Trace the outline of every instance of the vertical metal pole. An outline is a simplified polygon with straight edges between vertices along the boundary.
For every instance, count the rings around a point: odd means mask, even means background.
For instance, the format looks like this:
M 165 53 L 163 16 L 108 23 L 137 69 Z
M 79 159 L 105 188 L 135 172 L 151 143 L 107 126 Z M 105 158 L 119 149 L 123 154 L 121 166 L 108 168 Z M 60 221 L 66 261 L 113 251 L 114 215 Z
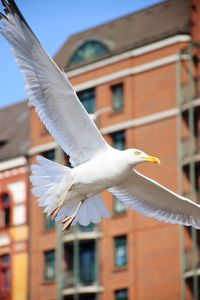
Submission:
M 177 106 L 178 110 L 177 119 L 177 144 L 178 166 L 178 192 L 183 195 L 183 180 L 182 159 L 182 112 L 181 108 L 183 101 L 183 93 L 181 89 L 182 89 L 182 78 L 181 57 L 181 52 L 179 52 L 178 55 L 178 60 L 176 66 L 176 79 L 177 101 Z M 183 226 L 179 226 L 179 233 L 180 251 L 181 273 L 181 299 L 184 300 L 186 299 L 186 294 L 184 276 L 185 266 L 184 245 L 184 228 Z
M 194 116 L 194 109 L 193 105 L 194 91 L 194 80 L 193 75 L 194 77 L 193 60 L 193 50 L 192 45 L 190 45 L 189 50 L 189 118 L 190 140 L 190 179 L 191 189 L 193 200 L 196 200 L 196 195 L 195 190 L 196 192 L 195 181 L 195 164 L 194 160 L 195 148 L 195 142 L 194 121 L 195 123 Z M 192 232 L 193 252 L 193 266 L 194 278 L 193 283 L 194 295 L 195 299 L 199 299 L 198 294 L 199 296 L 198 281 L 198 277 L 196 273 L 196 260 L 195 262 L 197 247 L 197 234 L 196 229 L 192 228 Z
M 62 235 L 61 224 L 59 223 L 55 223 L 56 235 L 56 273 L 57 293 L 57 300 L 63 300 L 63 296 L 62 292 L 63 288 L 63 277 L 64 273 L 63 266 L 63 261 L 64 257 L 63 252 L 63 239 Z M 58 146 L 57 146 L 55 154 L 55 158 L 56 162 L 61 163 L 65 162 L 64 161 L 64 157 L 62 149 Z
M 95 241 L 95 283 L 98 287 L 99 285 L 99 238 L 96 238 Z M 99 225 L 96 225 L 95 230 L 98 231 L 99 229 Z M 96 296 L 96 300 L 100 299 L 99 298 L 99 293 L 97 293 Z
M 79 277 L 80 279 L 79 272 L 79 241 L 77 235 L 77 231 L 78 229 L 76 224 L 75 232 L 74 249 L 74 287 L 75 289 L 74 300 L 78 300 L 79 298 L 78 290 L 79 282 Z

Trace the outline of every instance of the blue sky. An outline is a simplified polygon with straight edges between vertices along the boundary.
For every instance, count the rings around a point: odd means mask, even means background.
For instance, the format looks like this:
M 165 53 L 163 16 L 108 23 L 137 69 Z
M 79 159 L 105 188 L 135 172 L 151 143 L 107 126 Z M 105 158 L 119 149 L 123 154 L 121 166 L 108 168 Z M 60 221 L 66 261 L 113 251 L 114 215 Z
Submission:
M 89 28 L 142 9 L 149 6 L 162 2 L 161 0 L 103 0 L 99 1 L 85 0 L 83 1 L 79 0 L 28 0 L 16 0 L 17 3 L 28 22 L 46 50 L 52 57 L 71 34 L 82 31 Z M 21 75 L 16 65 L 9 47 L 6 41 L 0 35 L 0 107 L 6 106 L 19 101 L 26 99 L 26 96 Z M 2 7 L 0 3 L 0 9 L 2 12 Z

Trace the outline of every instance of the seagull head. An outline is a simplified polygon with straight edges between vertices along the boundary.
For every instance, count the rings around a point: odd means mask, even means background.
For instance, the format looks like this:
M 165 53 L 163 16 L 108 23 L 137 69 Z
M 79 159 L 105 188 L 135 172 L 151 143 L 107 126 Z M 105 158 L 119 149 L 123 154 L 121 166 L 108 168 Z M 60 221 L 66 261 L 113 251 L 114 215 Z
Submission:
M 156 157 L 155 156 L 151 156 L 140 150 L 136 149 L 128 149 L 124 151 L 126 154 L 126 156 L 131 164 L 134 166 L 141 163 L 146 162 L 150 162 L 156 164 L 160 164 L 160 160 Z

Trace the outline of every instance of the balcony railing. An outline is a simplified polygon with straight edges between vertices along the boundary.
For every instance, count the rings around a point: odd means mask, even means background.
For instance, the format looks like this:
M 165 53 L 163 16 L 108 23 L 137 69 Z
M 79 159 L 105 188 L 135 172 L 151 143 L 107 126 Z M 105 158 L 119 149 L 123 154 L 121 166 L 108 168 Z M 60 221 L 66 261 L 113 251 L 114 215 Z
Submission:
M 194 154 L 200 153 L 200 136 L 198 136 L 194 138 L 194 140 L 193 144 L 189 138 L 187 139 L 183 139 L 181 145 L 181 154 L 182 158 L 185 158 Z
M 73 271 L 67 271 L 63 272 L 62 277 L 62 289 L 66 289 L 73 288 L 78 285 L 79 286 L 90 286 L 95 284 L 96 283 L 95 272 L 95 268 L 93 265 L 92 268 L 90 267 L 86 270 L 80 271 L 78 278 Z
M 189 250 L 185 250 L 184 255 L 184 270 L 185 272 L 190 271 L 194 269 L 196 269 L 200 267 L 200 252 L 199 250 L 187 249 Z
M 63 277 L 62 282 L 62 287 L 63 289 L 68 288 L 74 287 L 74 275 L 72 271 L 70 272 L 71 271 L 67 271 L 63 273 L 62 276 Z
M 191 99 L 198 99 L 196 98 L 200 97 L 200 79 L 199 77 L 195 77 L 197 78 L 194 78 L 192 86 L 191 84 L 190 86 L 187 82 L 182 84 L 181 93 L 182 104 L 188 103 L 190 100 Z
M 200 78 L 199 77 L 195 77 L 197 78 L 194 78 L 194 98 L 196 98 L 200 97 Z

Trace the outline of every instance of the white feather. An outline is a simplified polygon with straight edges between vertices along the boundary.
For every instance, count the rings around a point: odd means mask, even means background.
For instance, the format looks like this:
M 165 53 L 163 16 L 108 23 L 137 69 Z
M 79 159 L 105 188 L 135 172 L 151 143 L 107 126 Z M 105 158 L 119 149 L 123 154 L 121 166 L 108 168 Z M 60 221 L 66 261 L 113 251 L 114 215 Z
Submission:
M 67 78 L 64 72 L 62 72 L 44 50 L 30 29 L 18 14 L 8 10 L 7 15 L 7 19 L 2 19 L 3 27 L 0 31 L 11 45 L 18 66 L 22 72 L 24 79 L 26 91 L 31 102 L 34 106 L 40 118 L 57 142 L 70 157 L 70 160 L 73 166 L 78 165 L 94 157 L 101 151 L 107 148 L 107 144 L 83 107 L 70 83 Z
M 132 175 L 126 180 L 126 182 L 116 187 L 110 188 L 109 191 L 114 194 L 116 198 L 123 202 L 125 205 L 142 214 L 162 221 L 174 224 L 179 224 L 188 226 L 192 226 L 200 230 L 200 206 L 196 204 L 188 199 L 178 195 L 154 181 L 144 176 L 138 172 L 134 171 Z

